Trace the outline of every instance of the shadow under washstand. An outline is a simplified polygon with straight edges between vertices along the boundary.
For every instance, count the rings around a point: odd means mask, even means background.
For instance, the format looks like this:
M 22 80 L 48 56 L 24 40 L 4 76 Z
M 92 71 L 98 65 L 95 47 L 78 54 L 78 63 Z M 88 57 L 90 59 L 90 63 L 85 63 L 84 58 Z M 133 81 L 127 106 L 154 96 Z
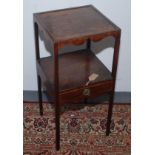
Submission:
M 95 99 L 87 99 L 87 103 L 85 100 L 78 102 L 75 101 L 73 104 L 73 102 L 69 102 L 65 104 L 64 103 L 61 107 L 61 114 L 63 114 L 65 112 L 70 111 L 74 112 L 72 111 L 76 111 L 84 109 L 85 107 L 89 107 L 89 108 L 93 107 L 97 105 L 104 104 L 108 105 L 109 101 L 109 96 L 107 93 L 106 95 L 94 98 Z

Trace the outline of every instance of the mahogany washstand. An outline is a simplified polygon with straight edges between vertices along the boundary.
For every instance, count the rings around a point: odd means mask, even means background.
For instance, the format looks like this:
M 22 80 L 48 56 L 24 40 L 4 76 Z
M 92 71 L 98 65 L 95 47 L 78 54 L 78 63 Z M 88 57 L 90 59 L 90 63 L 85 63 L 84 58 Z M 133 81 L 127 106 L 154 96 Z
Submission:
M 60 108 L 63 104 L 71 102 L 73 103 L 75 102 L 77 103 L 82 100 L 86 102 L 88 98 L 93 98 L 104 94 L 105 93 L 109 93 L 110 97 L 108 113 L 106 135 L 109 135 L 110 131 L 110 126 L 111 120 L 115 86 L 119 51 L 120 39 L 121 32 L 120 28 L 113 23 L 96 9 L 93 5 L 90 5 L 78 7 L 39 13 L 34 13 L 34 23 L 35 41 L 36 55 L 37 73 L 40 114 L 43 115 L 42 94 L 42 85 L 46 90 L 47 94 L 50 101 L 54 101 L 55 105 L 55 113 L 56 135 L 56 150 L 60 150 Z M 91 50 L 91 41 L 96 42 L 110 36 L 114 37 L 115 41 L 112 68 L 112 72 L 109 71 L 105 66 L 95 55 Z M 86 42 L 86 49 L 75 51 L 70 53 L 59 54 L 59 49 L 65 47 L 63 46 L 71 44 L 74 45 L 80 45 Z M 52 55 L 48 57 L 40 58 L 39 43 L 39 35 L 40 35 L 51 54 Z M 85 85 L 88 80 L 88 77 L 93 73 L 99 74 L 99 77 L 88 85 Z

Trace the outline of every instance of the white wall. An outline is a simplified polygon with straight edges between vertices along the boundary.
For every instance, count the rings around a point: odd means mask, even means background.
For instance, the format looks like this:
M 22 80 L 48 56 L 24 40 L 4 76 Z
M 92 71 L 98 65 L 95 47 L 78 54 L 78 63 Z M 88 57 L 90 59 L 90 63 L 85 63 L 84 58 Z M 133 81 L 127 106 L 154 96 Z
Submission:
M 23 0 L 24 2 L 24 22 L 24 49 L 23 57 L 24 55 L 23 62 L 24 69 L 23 75 L 24 79 L 23 80 L 23 86 L 24 90 L 37 90 L 36 68 L 35 63 L 35 54 L 34 45 L 33 26 L 32 13 L 50 10 L 60 9 L 69 7 L 85 5 L 92 4 L 97 8 L 117 25 L 122 29 L 121 43 L 118 69 L 116 85 L 116 91 L 130 91 L 131 79 L 131 57 L 130 50 L 131 43 L 130 28 L 131 30 L 130 23 L 130 0 Z M 110 68 L 112 60 L 111 59 L 113 49 L 111 48 L 106 48 L 103 52 L 103 49 L 101 52 L 97 53 L 98 58 L 106 64 L 108 68 Z M 41 46 L 42 56 L 47 55 L 47 51 L 46 53 L 45 50 L 44 46 L 41 41 Z

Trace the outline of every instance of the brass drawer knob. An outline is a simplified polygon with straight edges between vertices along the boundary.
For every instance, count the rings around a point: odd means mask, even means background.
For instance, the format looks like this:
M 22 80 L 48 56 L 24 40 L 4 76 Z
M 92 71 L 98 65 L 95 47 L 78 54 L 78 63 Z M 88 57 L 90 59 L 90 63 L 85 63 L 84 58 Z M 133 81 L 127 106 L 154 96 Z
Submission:
M 83 95 L 86 96 L 90 96 L 90 90 L 86 88 L 86 89 L 83 90 Z

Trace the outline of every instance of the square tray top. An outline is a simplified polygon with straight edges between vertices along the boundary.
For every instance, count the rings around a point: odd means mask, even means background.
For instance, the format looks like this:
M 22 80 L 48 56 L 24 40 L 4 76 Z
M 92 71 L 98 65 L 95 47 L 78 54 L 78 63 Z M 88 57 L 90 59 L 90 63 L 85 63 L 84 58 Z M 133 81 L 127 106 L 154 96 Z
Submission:
M 86 5 L 88 6 L 83 6 L 79 7 L 66 9 L 60 10 L 51 11 L 39 13 L 35 13 L 34 16 L 37 20 L 37 21 L 50 36 L 53 40 L 55 42 L 59 42 L 68 40 L 73 39 L 79 39 L 82 37 L 89 37 L 94 35 L 107 33 L 110 32 L 114 32 L 119 30 L 120 29 L 102 14 L 93 6 L 91 5 Z

